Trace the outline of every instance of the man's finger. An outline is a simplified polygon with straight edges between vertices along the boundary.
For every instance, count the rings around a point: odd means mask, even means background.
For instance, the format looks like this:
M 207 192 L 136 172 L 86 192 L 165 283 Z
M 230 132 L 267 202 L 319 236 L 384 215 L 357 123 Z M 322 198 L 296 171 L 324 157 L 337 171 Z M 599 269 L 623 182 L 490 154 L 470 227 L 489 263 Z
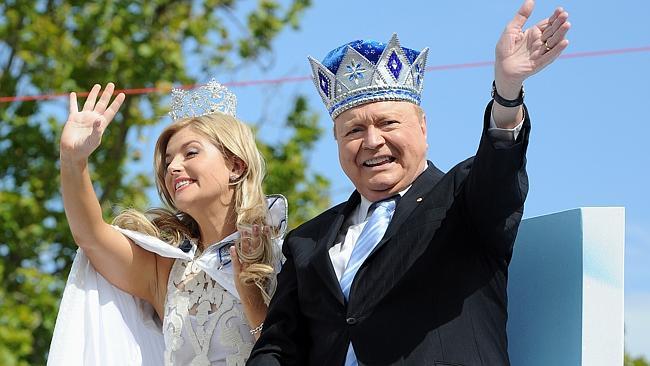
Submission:
M 562 12 L 553 20 L 549 20 L 549 25 L 543 30 L 541 38 L 543 42 L 547 40 L 552 36 L 567 22 L 568 16 L 568 12 Z
M 552 48 L 556 45 L 560 43 L 565 37 L 567 33 L 570 28 L 570 22 L 566 22 L 562 24 L 562 25 L 553 35 L 546 40 L 547 45 Z
M 517 13 L 509 24 L 509 27 L 514 27 L 521 30 L 532 13 L 534 6 L 534 0 L 525 0 L 520 8 Z
M 557 7 L 554 12 L 549 19 L 549 23 L 552 24 L 564 10 L 563 9 L 562 7 Z
M 569 41 L 566 39 L 565 38 L 547 52 L 542 55 L 539 59 L 539 65 L 538 71 L 545 67 L 551 63 L 560 55 L 562 51 L 568 47 Z

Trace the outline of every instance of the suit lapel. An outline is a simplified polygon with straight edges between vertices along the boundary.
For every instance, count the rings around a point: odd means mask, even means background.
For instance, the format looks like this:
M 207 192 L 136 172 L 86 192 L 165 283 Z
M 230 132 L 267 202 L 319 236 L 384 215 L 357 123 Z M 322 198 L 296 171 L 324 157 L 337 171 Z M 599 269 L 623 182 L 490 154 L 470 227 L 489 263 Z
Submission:
M 329 250 L 336 239 L 346 218 L 359 203 L 360 199 L 359 193 L 355 191 L 350 197 L 347 202 L 340 211 L 333 213 L 334 216 L 330 222 L 326 219 L 319 232 L 315 253 L 312 259 L 311 264 L 328 288 L 341 304 L 344 304 L 344 298 L 329 255 Z
M 426 238 L 433 236 L 446 216 L 448 207 L 447 196 L 448 188 L 438 185 L 444 174 L 429 162 L 429 168 L 417 178 L 407 193 L 400 199 L 393 217 L 384 236 L 362 265 L 355 277 L 351 290 L 349 305 L 361 312 L 374 307 L 393 287 L 430 244 L 428 240 L 420 238 L 410 228 L 428 222 Z M 412 215 L 416 211 L 422 215 L 416 217 Z M 377 251 L 391 241 L 383 251 Z M 431 192 L 435 188 L 443 193 Z M 424 205 L 422 210 L 418 210 L 419 205 Z
M 375 247 L 368 257 L 370 257 L 399 231 L 412 212 L 422 201 L 422 197 L 427 193 L 432 190 L 435 184 L 445 175 L 428 160 L 428 167 L 413 183 L 411 187 L 399 201 L 392 219 L 381 241 Z

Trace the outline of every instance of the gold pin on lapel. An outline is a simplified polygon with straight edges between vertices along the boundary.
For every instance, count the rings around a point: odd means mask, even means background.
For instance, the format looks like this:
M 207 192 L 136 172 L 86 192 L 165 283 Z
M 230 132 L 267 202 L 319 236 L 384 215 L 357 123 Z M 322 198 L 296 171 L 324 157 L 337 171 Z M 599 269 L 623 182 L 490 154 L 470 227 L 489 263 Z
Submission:
M 422 197 L 418 197 L 416 200 L 416 202 L 420 202 L 424 199 Z

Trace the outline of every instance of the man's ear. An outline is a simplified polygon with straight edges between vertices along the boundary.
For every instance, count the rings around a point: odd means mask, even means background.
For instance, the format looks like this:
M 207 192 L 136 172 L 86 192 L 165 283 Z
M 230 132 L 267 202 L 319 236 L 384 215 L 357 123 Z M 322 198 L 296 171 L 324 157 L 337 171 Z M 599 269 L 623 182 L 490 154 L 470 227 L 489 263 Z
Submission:
M 418 117 L 418 121 L 422 132 L 426 140 L 427 134 L 427 127 L 426 114 L 422 108 L 421 106 L 415 105 L 414 106 L 415 110 Z
M 421 119 L 420 124 L 423 134 L 426 140 L 427 134 L 427 124 L 426 115 L 423 110 L 421 114 Z

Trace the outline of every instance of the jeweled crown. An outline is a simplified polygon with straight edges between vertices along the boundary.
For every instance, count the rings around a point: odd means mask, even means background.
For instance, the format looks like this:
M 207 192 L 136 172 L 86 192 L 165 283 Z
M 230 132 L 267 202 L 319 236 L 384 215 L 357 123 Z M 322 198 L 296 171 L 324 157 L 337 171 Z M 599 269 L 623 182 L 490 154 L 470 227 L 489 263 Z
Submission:
M 178 89 L 172 89 L 171 96 L 171 101 L 169 114 L 174 122 L 175 121 L 186 118 L 195 117 L 211 114 L 218 112 L 229 115 L 235 116 L 237 100 L 236 96 L 228 89 L 213 78 L 207 83 L 190 90 Z
M 312 71 L 312 77 L 318 91 L 330 115 L 334 119 L 341 113 L 348 109 L 362 104 L 379 101 L 409 101 L 419 106 L 423 83 L 428 47 L 419 52 L 400 46 L 397 34 L 393 34 L 389 42 L 385 43 L 367 40 L 359 40 L 348 43 L 333 50 L 325 57 L 322 63 L 308 56 Z

